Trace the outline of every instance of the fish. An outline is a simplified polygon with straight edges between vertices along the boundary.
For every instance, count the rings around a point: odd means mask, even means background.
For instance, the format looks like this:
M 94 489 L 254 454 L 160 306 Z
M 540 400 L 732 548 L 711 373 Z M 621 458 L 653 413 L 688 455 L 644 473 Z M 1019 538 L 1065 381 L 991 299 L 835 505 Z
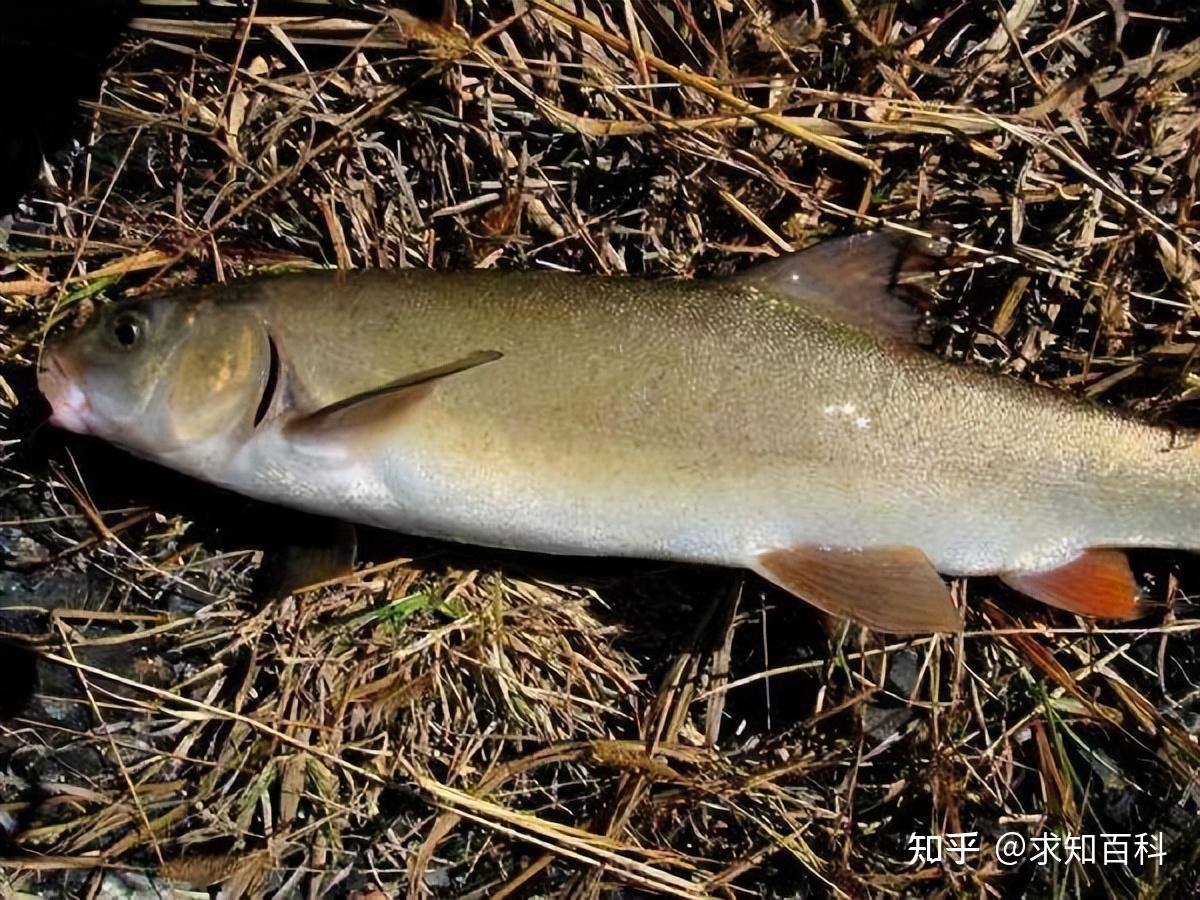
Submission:
M 565 272 L 378 270 L 260 276 L 106 303 L 81 327 L 45 342 L 37 379 L 58 427 L 103 438 L 133 454 L 253 498 L 338 520 L 461 543 L 550 554 L 641 558 L 747 569 L 827 613 L 882 632 L 916 634 L 961 631 L 964 618 L 944 577 L 997 576 L 1018 592 L 1081 617 L 1122 620 L 1145 616 L 1148 606 L 1124 551 L 1141 547 L 1190 550 L 1200 548 L 1200 453 L 1195 436 L 1071 394 L 930 354 L 913 336 L 919 311 L 904 301 L 903 277 L 925 250 L 888 228 L 831 239 L 721 277 L 685 279 L 587 275 Z

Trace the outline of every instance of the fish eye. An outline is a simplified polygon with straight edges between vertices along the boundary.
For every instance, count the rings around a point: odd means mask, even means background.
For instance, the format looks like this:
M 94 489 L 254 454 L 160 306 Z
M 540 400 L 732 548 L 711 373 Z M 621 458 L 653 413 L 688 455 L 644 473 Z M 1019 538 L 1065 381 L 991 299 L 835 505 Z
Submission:
M 141 338 L 143 327 L 139 318 L 131 313 L 122 313 L 115 318 L 112 327 L 112 334 L 119 346 L 125 349 L 130 349 L 136 345 Z

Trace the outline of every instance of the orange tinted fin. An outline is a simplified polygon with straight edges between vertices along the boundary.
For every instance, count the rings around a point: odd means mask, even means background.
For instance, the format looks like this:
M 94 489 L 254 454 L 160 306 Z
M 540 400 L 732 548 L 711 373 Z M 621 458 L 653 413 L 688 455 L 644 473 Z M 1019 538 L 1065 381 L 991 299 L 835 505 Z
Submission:
M 1132 619 L 1144 614 L 1142 593 L 1135 580 L 1124 552 L 1110 549 L 1090 549 L 1070 562 L 1053 569 L 1037 572 L 1012 572 L 1000 574 L 1000 578 L 1011 587 L 1044 603 L 1080 615 L 1103 619 Z
M 962 619 L 953 602 L 948 588 L 923 552 L 913 547 L 897 547 L 844 550 L 805 545 L 786 549 L 765 551 L 756 556 L 752 568 L 770 581 L 832 615 L 848 618 L 879 631 L 898 633 L 954 632 L 962 630 Z

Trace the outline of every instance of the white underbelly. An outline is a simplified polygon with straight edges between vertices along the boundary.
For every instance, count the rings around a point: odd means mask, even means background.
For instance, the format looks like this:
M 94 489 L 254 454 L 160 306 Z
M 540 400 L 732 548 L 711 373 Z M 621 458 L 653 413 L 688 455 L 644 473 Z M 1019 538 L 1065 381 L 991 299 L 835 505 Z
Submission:
M 409 534 L 488 546 L 545 553 L 656 558 L 737 566 L 749 564 L 760 551 L 800 545 L 839 547 L 917 546 L 946 574 L 967 575 L 1049 567 L 1071 559 L 1085 544 L 1080 535 L 1064 534 L 1054 522 L 1015 524 L 1003 516 L 956 515 L 954 507 L 938 496 L 863 496 L 850 491 L 844 479 L 765 479 L 748 472 L 712 478 L 694 489 L 674 490 L 670 476 L 579 480 L 523 469 L 504 459 L 456 458 L 450 453 L 385 452 L 364 458 L 335 452 L 299 454 L 281 439 L 250 441 L 220 479 L 232 489 L 288 507 Z

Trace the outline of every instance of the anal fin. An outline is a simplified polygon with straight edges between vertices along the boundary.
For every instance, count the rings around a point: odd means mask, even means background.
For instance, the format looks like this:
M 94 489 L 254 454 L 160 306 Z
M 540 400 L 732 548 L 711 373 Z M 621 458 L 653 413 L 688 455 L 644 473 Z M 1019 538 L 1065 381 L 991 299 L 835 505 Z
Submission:
M 1113 549 L 1091 549 L 1060 567 L 1037 572 L 1004 572 L 998 577 L 1012 588 L 1041 602 L 1073 613 L 1094 618 L 1123 620 L 1137 618 L 1145 612 L 1142 594 L 1130 568 L 1126 553 Z
M 947 586 L 923 552 L 915 547 L 894 547 L 855 549 L 833 549 L 808 545 L 765 551 L 756 556 L 752 568 L 768 580 L 832 615 L 848 618 L 882 632 L 900 633 L 957 632 L 962 630 L 962 620 Z

